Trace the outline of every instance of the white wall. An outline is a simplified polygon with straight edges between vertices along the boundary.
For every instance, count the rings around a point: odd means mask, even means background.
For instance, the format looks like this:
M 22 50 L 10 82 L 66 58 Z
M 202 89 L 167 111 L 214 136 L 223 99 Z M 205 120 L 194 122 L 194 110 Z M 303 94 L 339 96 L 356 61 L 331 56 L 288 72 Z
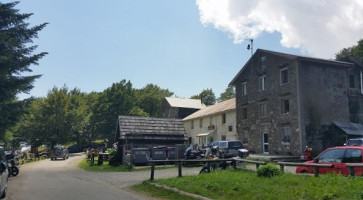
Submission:
M 208 126 L 210 125 L 214 125 L 215 127 L 215 131 L 208 136 L 208 141 L 207 145 L 209 145 L 210 140 L 216 141 L 217 140 L 222 140 L 222 135 L 226 136 L 226 140 L 237 140 L 236 119 L 236 114 L 235 110 L 234 110 L 223 113 L 218 113 L 214 115 L 211 115 L 200 118 L 196 118 L 192 120 L 183 121 L 185 129 L 187 133 L 187 138 L 192 137 L 192 143 L 201 145 L 203 144 L 198 141 L 201 140 L 197 136 L 198 134 L 207 132 L 208 130 Z M 226 123 L 222 123 L 222 115 L 226 113 Z M 200 119 L 204 120 L 203 121 L 203 125 L 204 126 L 200 127 Z M 192 121 L 194 121 L 194 128 L 192 128 L 191 123 L 192 125 Z M 229 126 L 232 126 L 232 131 L 229 131 Z

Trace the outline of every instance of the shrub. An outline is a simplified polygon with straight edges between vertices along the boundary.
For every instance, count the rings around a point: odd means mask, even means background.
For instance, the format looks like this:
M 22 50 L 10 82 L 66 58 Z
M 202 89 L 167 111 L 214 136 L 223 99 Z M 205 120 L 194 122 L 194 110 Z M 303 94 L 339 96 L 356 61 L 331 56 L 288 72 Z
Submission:
M 260 177 L 271 177 L 281 175 L 282 171 L 281 173 L 280 169 L 273 165 L 268 164 L 264 166 L 263 166 L 259 168 L 258 168 L 257 172 L 257 176 Z

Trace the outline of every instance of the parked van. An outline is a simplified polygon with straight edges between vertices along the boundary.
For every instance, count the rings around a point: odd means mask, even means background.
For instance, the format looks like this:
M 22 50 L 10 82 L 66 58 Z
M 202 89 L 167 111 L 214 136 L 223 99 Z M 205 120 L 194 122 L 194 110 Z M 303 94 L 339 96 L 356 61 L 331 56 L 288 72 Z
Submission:
M 239 152 L 240 149 L 243 149 L 243 145 L 241 141 L 237 140 L 233 140 L 229 141 L 214 141 L 213 143 L 218 145 L 219 149 L 219 150 L 223 155 L 223 156 L 227 158 L 230 157 L 239 156 L 240 153 Z

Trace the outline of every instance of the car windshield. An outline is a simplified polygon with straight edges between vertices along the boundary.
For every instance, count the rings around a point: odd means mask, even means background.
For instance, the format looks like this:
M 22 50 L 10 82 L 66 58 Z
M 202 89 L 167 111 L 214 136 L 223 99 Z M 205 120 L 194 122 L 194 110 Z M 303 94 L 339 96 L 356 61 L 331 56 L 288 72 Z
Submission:
M 242 148 L 242 143 L 239 141 L 233 141 L 228 143 L 228 148 L 237 149 Z

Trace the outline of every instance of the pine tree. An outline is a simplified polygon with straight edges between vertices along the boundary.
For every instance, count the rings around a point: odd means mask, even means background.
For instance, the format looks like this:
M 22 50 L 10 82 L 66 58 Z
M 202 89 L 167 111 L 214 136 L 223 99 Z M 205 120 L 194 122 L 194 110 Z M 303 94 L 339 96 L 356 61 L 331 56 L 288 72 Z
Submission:
M 15 124 L 23 111 L 24 101 L 18 101 L 16 95 L 21 93 L 28 92 L 32 89 L 34 80 L 40 77 L 40 75 L 21 76 L 23 72 L 33 72 L 30 68 L 33 65 L 37 65 L 38 60 L 48 53 L 44 52 L 36 54 L 32 54 L 37 47 L 36 45 L 30 45 L 37 36 L 38 32 L 44 28 L 47 24 L 47 23 L 32 27 L 29 27 L 29 23 L 25 21 L 33 14 L 21 14 L 18 9 L 13 8 L 20 2 L 14 2 L 10 3 L 0 3 L 0 137 L 2 137 L 7 129 Z

